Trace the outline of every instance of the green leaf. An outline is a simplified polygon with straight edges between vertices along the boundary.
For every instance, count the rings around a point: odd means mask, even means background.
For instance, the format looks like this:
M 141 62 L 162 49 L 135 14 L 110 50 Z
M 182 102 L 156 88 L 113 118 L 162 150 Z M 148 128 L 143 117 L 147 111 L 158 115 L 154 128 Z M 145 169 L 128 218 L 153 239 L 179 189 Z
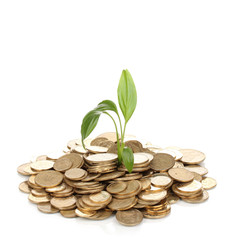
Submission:
M 83 119 L 81 127 L 81 132 L 82 144 L 85 149 L 84 141 L 90 134 L 93 131 L 97 124 L 100 116 L 102 113 L 106 113 L 106 111 L 114 111 L 118 116 L 118 111 L 115 103 L 109 100 L 104 100 L 98 104 L 96 108 L 95 108 L 91 111 L 87 113 Z
M 123 70 L 121 75 L 117 91 L 118 97 L 118 102 L 126 122 L 126 124 L 131 117 L 136 107 L 137 101 L 137 97 L 136 88 L 133 80 L 131 75 L 128 70 Z
M 95 110 L 91 110 L 93 111 L 88 112 L 83 119 L 81 127 L 81 132 L 82 144 L 85 149 L 84 140 L 85 139 L 86 139 L 94 129 L 96 126 L 98 122 L 99 118 L 101 114 L 101 112 Z
M 129 172 L 130 173 L 132 172 L 134 161 L 134 156 L 132 151 L 131 148 L 127 147 L 124 147 L 122 154 L 122 159 L 124 164 L 126 168 Z
M 107 110 L 114 111 L 117 115 L 118 113 L 117 107 L 116 105 L 113 101 L 109 100 L 105 100 L 101 102 L 100 102 L 97 107 L 96 109 L 99 111 L 109 111 Z

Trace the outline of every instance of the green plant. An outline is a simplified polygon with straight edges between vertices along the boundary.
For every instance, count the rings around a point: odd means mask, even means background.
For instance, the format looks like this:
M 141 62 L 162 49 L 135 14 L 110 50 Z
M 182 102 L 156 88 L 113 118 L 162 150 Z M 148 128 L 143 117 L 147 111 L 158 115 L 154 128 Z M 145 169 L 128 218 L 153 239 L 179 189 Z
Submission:
M 134 111 L 136 107 L 137 101 L 137 97 L 136 88 L 134 82 L 130 73 L 128 70 L 123 70 L 120 79 L 117 91 L 118 98 L 118 102 L 121 110 L 124 117 L 124 125 L 122 129 L 121 119 L 116 105 L 113 101 L 105 100 L 99 103 L 96 108 L 87 113 L 83 119 L 81 127 L 81 132 L 82 144 L 85 149 L 84 141 L 90 134 L 93 131 L 97 124 L 100 116 L 103 113 L 107 115 L 111 118 L 114 123 L 116 132 L 117 140 L 118 165 L 119 164 L 123 163 L 129 172 L 132 172 L 134 160 L 133 152 L 130 148 L 126 147 L 124 141 L 126 126 Z M 118 128 L 115 120 L 108 111 L 112 111 L 117 115 L 120 127 L 120 140 L 119 137 Z

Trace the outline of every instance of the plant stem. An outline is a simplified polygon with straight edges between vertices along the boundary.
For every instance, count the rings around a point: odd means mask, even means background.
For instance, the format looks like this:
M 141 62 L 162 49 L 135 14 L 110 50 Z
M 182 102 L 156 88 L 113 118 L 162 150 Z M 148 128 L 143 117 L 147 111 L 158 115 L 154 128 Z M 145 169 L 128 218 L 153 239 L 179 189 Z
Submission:
M 118 130 L 117 125 L 113 117 L 107 112 L 102 112 L 105 114 L 109 116 L 113 121 L 115 126 L 117 139 L 117 145 L 118 159 L 119 164 L 121 163 L 122 159 L 121 155 L 122 153 L 120 144 Z

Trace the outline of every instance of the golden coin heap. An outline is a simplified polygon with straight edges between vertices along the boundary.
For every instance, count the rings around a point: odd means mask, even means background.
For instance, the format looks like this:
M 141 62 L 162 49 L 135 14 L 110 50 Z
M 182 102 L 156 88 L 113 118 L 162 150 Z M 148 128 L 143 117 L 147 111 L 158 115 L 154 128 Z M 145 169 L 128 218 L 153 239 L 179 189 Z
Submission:
M 22 182 L 18 188 L 23 192 L 29 194 L 28 199 L 33 203 L 37 204 L 37 208 L 44 213 L 55 213 L 60 212 L 62 216 L 69 218 L 80 217 L 95 220 L 102 220 L 107 218 L 116 212 L 116 218 L 119 223 L 126 226 L 134 226 L 140 223 L 143 218 L 155 219 L 165 217 L 170 213 L 172 204 L 180 200 L 190 203 L 200 203 L 206 201 L 209 196 L 207 190 L 211 189 L 216 186 L 216 182 L 213 178 L 204 176 L 209 172 L 206 168 L 200 165 L 205 159 L 204 153 L 191 149 L 181 149 L 177 147 L 168 147 L 164 149 L 147 143 L 144 147 L 138 140 L 132 140 L 126 141 L 125 145 L 131 148 L 134 154 L 134 163 L 132 173 L 129 173 L 123 164 L 118 167 L 118 160 L 116 142 L 116 137 L 114 133 L 104 133 L 94 139 L 89 139 L 85 140 L 86 149 L 83 148 L 80 140 L 76 139 L 68 142 L 67 147 L 62 153 L 55 153 L 39 156 L 33 161 L 22 165 L 18 167 L 18 172 L 29 177 L 27 181 Z

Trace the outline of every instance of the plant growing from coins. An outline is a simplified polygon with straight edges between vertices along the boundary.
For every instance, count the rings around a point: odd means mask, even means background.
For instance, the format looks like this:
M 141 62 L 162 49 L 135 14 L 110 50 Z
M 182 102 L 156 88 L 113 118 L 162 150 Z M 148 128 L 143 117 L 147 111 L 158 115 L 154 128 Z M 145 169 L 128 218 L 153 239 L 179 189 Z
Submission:
M 136 107 L 137 101 L 137 97 L 136 88 L 134 82 L 130 73 L 128 70 L 123 70 L 120 79 L 117 91 L 118 101 L 120 108 L 124 118 L 124 126 L 122 126 L 121 119 L 116 105 L 113 101 L 109 100 L 105 100 L 99 103 L 94 109 L 87 113 L 83 119 L 81 127 L 81 138 L 83 147 L 85 148 L 84 140 L 89 136 L 96 126 L 100 117 L 102 113 L 105 114 L 111 118 L 115 126 L 117 142 L 118 164 L 123 163 L 129 172 L 132 172 L 134 161 L 134 156 L 131 148 L 125 146 L 124 140 L 125 134 L 126 126 L 132 115 Z M 117 124 L 113 117 L 108 111 L 114 112 L 118 118 L 120 130 L 120 139 Z

